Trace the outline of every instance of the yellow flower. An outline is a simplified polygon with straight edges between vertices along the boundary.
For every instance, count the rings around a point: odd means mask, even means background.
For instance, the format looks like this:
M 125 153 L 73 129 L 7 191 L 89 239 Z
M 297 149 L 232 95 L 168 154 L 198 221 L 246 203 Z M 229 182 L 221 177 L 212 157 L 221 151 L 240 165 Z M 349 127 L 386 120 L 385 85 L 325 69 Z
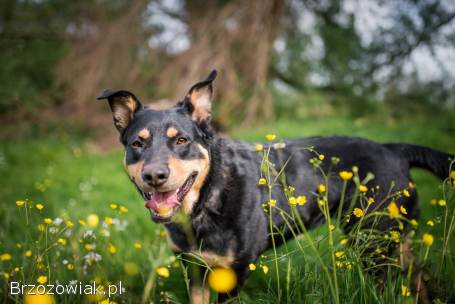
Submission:
M 128 209 L 126 207 L 122 206 L 119 207 L 119 212 L 122 214 L 128 212 Z
M 375 201 L 373 197 L 369 197 L 367 201 L 368 205 L 369 206 L 375 202 Z
M 276 137 L 276 135 L 274 134 L 267 134 L 265 137 L 267 141 L 273 141 Z
M 41 284 L 43 284 L 47 283 L 47 277 L 45 276 L 40 276 L 37 278 L 37 282 Z
M 408 287 L 404 285 L 401 285 L 401 295 L 405 297 L 407 297 L 411 295 L 411 293 Z
M 266 185 L 267 183 L 266 179 L 265 178 L 261 178 L 258 180 L 258 184 L 261 185 Z
M 262 144 L 256 144 L 255 146 L 255 150 L 256 152 L 260 152 L 263 151 L 264 148 Z
M 429 247 L 432 246 L 434 239 L 433 235 L 425 233 L 426 234 L 423 234 L 422 238 L 422 242 L 423 242 L 425 246 Z
M 336 226 L 335 228 L 335 225 L 331 224 L 329 226 L 329 230 L 331 231 L 335 230 Z
M 12 258 L 11 254 L 7 253 L 4 253 L 0 255 L 0 260 L 3 261 L 8 261 L 12 259 Z
M 276 206 L 276 200 L 272 199 L 271 199 L 268 204 L 269 204 L 269 206 L 273 208 L 274 207 Z
M 39 210 L 42 210 L 44 207 L 45 206 L 39 203 L 38 204 L 37 203 L 35 207 Z
M 156 273 L 160 276 L 166 278 L 168 278 L 170 275 L 169 269 L 166 267 L 159 267 L 156 269 Z
M 412 189 L 413 188 L 416 186 L 414 184 L 411 180 L 408 184 L 408 187 Z
M 256 265 L 251 263 L 249 265 L 249 270 L 251 271 L 255 271 L 256 269 Z
M 63 246 L 67 244 L 67 240 L 63 238 L 60 238 L 56 241 L 60 244 L 63 245 Z
M 395 202 L 392 201 L 387 207 L 390 218 L 395 218 L 399 217 L 400 213 L 399 214 L 399 209 Z
M 398 229 L 401 231 L 405 230 L 404 229 L 404 224 L 400 221 L 398 224 Z
M 348 241 L 347 239 L 343 239 L 342 240 L 341 239 L 339 243 L 341 244 L 339 245 L 346 245 Z
M 32 256 L 32 251 L 31 250 L 27 250 L 24 254 L 27 258 L 28 257 Z
M 292 197 L 289 198 L 289 204 L 292 205 L 296 205 L 297 203 L 297 199 L 296 198 L 292 196 Z
M 400 241 L 400 233 L 397 231 L 391 231 L 390 236 L 392 241 L 393 241 L 397 243 Z
M 215 291 L 219 293 L 227 293 L 231 291 L 236 286 L 237 282 L 237 277 L 235 273 L 232 269 L 228 268 L 223 268 L 219 267 L 214 269 L 209 275 L 208 280 L 209 286 Z
M 354 208 L 353 214 L 357 217 L 359 218 L 363 216 L 363 214 L 364 214 L 362 209 L 358 208 Z
M 414 228 L 418 226 L 418 222 L 414 219 L 413 218 L 410 222 L 411 224 Z
M 86 222 L 84 220 L 80 219 L 79 218 L 78 223 L 82 226 L 86 226 Z
M 336 251 L 335 254 L 336 257 L 339 258 L 343 257 L 344 256 L 344 252 L 342 251 Z
M 142 247 L 141 243 L 137 242 L 136 241 L 133 245 L 134 248 L 137 249 L 141 249 Z
M 22 249 L 22 244 L 21 243 L 17 243 L 16 246 L 16 247 L 20 249 L 21 247 Z
M 23 200 L 18 200 L 17 199 L 16 204 L 18 207 L 22 207 L 25 203 Z
M 431 199 L 430 202 L 431 205 L 436 205 L 437 204 L 437 200 L 435 199 Z
M 405 197 L 410 197 L 411 196 L 408 190 L 406 189 L 405 188 L 402 192 Z
M 323 161 L 325 157 L 323 154 L 319 154 L 318 159 L 319 157 L 319 160 Z
M 339 175 L 342 179 L 343 180 L 347 180 L 345 181 L 352 179 L 353 175 L 353 173 L 349 171 L 341 171 L 340 173 L 339 171 Z
M 26 292 L 24 296 L 24 304 L 53 304 L 55 303 L 54 298 L 52 295 L 46 293 L 40 294 L 38 294 L 35 289 L 35 291 Z
M 104 220 L 105 223 L 109 225 L 112 225 L 113 223 L 113 219 L 110 217 L 106 216 Z
M 68 263 L 66 266 L 69 271 L 70 269 L 70 271 L 74 269 L 74 265 L 72 263 Z
M 37 227 L 38 231 L 43 232 L 45 231 L 45 228 L 43 224 L 38 224 Z
M 104 299 L 105 297 L 105 295 L 103 291 L 101 290 L 96 290 L 96 291 L 86 294 L 85 296 L 87 300 L 83 302 L 94 303 L 98 303 Z
M 451 170 L 450 177 L 451 179 L 455 179 L 455 170 L 453 170 L 452 172 Z
M 262 269 L 265 275 L 266 274 L 267 274 L 269 270 L 268 266 L 264 265 L 263 264 Z
M 48 224 L 52 224 L 53 220 L 52 222 L 52 219 L 48 218 L 45 218 L 44 221 L 44 223 L 50 225 Z
M 427 225 L 433 227 L 434 226 L 434 222 L 432 220 L 428 220 L 427 223 Z
M 446 201 L 442 199 L 438 201 L 439 206 L 446 206 Z
M 136 263 L 132 262 L 126 262 L 124 265 L 124 270 L 126 274 L 130 276 L 134 276 L 138 274 L 140 272 L 140 268 L 139 267 Z
M 10 276 L 9 273 L 5 272 L 3 274 L 4 279 L 7 280 L 8 280 Z
M 70 228 L 74 226 L 73 222 L 69 220 L 67 222 L 66 220 L 66 225 Z
M 95 228 L 99 223 L 99 219 L 98 215 L 92 213 L 87 216 L 87 222 L 88 226 L 92 227 L 90 228 Z
M 94 249 L 94 246 L 91 244 L 85 244 L 85 246 L 84 246 L 87 251 L 90 251 Z
M 324 184 L 320 184 L 318 187 L 318 192 L 320 193 L 324 193 L 326 190 L 326 186 Z
M 298 196 L 297 199 L 297 203 L 298 205 L 302 205 L 306 204 L 307 200 L 306 196 Z
M 351 262 L 347 261 L 345 263 L 347 269 L 349 270 L 353 267 L 352 266 Z
M 407 214 L 407 210 L 406 209 L 402 204 L 400 207 L 400 211 L 401 213 L 406 215 Z
M 14 270 L 16 273 L 20 271 L 20 268 L 19 267 L 15 267 Z
M 111 254 L 115 254 L 117 251 L 117 250 L 116 246 L 111 243 L 108 245 L 108 250 Z
M 360 185 L 359 187 L 359 191 L 362 193 L 364 193 L 368 191 L 368 188 L 364 185 Z
M 336 267 L 339 268 L 343 268 L 344 265 L 342 261 L 336 261 Z

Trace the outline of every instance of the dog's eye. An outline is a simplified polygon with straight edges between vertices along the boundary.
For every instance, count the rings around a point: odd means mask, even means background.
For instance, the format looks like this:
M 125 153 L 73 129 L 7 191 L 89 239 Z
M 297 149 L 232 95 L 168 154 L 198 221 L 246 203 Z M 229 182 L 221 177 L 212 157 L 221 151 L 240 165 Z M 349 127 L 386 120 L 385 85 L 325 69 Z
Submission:
M 135 141 L 130 145 L 136 148 L 141 148 L 143 147 L 143 143 L 137 140 Z
M 186 143 L 187 141 L 187 139 L 183 137 L 179 137 L 176 142 L 177 145 L 181 145 Z

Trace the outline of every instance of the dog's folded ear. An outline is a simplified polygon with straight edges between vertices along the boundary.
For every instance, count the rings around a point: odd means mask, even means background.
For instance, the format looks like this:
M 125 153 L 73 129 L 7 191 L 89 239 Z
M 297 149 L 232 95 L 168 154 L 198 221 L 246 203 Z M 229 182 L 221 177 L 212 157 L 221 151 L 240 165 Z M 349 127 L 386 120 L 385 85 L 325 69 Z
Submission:
M 191 114 L 193 121 L 200 122 L 209 120 L 211 116 L 211 107 L 213 96 L 213 88 L 212 83 L 215 79 L 217 75 L 217 71 L 213 70 L 206 79 L 193 85 L 187 94 L 185 100 Z
M 113 116 L 115 128 L 116 127 L 120 133 L 125 129 L 134 117 L 135 113 L 142 108 L 142 105 L 136 97 L 131 92 L 123 90 L 115 91 L 108 90 L 104 90 L 102 94 L 97 98 L 98 100 L 107 99 L 109 103 Z

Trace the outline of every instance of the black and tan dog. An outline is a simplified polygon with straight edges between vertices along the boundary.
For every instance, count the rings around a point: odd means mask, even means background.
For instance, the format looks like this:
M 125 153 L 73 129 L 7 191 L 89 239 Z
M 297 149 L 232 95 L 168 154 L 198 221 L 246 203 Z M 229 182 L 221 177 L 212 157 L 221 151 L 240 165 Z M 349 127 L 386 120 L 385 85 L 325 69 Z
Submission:
M 268 218 L 261 205 L 269 199 L 266 187 L 259 186 L 261 154 L 256 152 L 251 144 L 217 137 L 211 125 L 212 83 L 217 75 L 214 70 L 207 79 L 194 85 L 185 97 L 172 108 L 158 111 L 143 106 L 133 94 L 127 91 L 106 91 L 97 99 L 107 99 L 113 114 L 114 122 L 126 151 L 124 165 L 132 181 L 142 195 L 154 221 L 166 225 L 174 252 L 187 252 L 198 251 L 206 260 L 207 264 L 229 267 L 236 272 L 239 287 L 243 284 L 248 275 L 248 265 L 255 262 L 263 251 L 270 247 Z M 317 186 L 325 181 L 319 172 L 309 162 L 316 154 L 305 148 L 312 147 L 327 158 L 321 165 L 324 170 L 328 170 L 330 157 L 338 157 L 340 161 L 336 166 L 337 172 L 358 167 L 361 180 L 370 172 L 376 177 L 365 185 L 375 191 L 376 202 L 388 197 L 392 181 L 395 189 L 406 189 L 411 181 L 409 170 L 413 166 L 427 169 L 443 179 L 448 176 L 450 155 L 424 147 L 406 144 L 380 144 L 359 138 L 339 137 L 320 138 L 314 137 L 286 141 L 284 149 L 271 149 L 270 161 L 280 168 L 287 161 L 284 171 L 287 181 L 294 186 L 296 195 L 304 195 L 309 199 L 305 205 L 297 207 L 305 225 L 310 228 L 320 224 L 324 219 L 316 200 Z M 334 174 L 329 178 L 328 205 L 331 213 L 338 209 L 343 181 L 339 176 Z M 410 219 L 418 217 L 418 200 L 415 188 L 410 187 L 407 195 L 396 200 L 398 207 L 404 206 Z M 274 198 L 281 209 L 289 211 L 289 204 L 281 186 L 275 185 L 273 191 Z M 190 220 L 193 237 L 190 239 L 175 217 L 181 214 L 186 215 Z M 385 216 L 379 224 L 379 229 L 389 229 L 398 223 Z M 357 191 L 355 184 L 350 181 L 346 190 L 347 201 Z M 278 214 L 273 214 L 274 224 L 286 231 L 283 219 Z M 200 291 L 194 289 L 193 302 L 197 301 Z

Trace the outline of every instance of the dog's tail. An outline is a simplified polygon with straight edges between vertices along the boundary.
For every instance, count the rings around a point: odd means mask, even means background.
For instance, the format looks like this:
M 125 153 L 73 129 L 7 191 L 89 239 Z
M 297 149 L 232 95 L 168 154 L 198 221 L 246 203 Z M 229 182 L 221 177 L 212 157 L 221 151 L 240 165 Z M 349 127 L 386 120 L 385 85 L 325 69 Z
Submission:
M 455 159 L 455 156 L 447 153 L 442 152 L 426 147 L 410 144 L 392 143 L 390 144 L 385 144 L 386 147 L 401 156 L 408 161 L 411 167 L 415 167 L 422 168 L 428 170 L 442 179 L 448 178 L 451 162 L 451 161 Z

